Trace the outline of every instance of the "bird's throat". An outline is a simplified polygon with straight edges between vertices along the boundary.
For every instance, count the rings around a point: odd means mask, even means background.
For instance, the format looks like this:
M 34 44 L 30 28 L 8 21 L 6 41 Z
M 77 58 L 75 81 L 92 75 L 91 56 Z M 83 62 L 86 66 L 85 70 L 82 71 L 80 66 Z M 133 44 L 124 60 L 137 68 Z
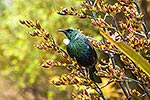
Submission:
M 70 40 L 68 39 L 64 39 L 63 41 L 67 46 L 70 42 Z

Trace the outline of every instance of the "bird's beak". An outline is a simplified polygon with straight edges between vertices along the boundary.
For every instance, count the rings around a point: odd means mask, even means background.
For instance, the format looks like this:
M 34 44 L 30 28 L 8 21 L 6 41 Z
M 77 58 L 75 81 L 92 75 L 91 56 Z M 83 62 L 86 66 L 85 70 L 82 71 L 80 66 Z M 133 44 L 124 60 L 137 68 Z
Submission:
M 59 29 L 58 32 L 62 32 L 66 34 L 67 33 L 66 30 L 63 29 Z
M 63 32 L 68 38 L 68 32 L 67 31 L 63 29 L 59 29 L 58 32 Z

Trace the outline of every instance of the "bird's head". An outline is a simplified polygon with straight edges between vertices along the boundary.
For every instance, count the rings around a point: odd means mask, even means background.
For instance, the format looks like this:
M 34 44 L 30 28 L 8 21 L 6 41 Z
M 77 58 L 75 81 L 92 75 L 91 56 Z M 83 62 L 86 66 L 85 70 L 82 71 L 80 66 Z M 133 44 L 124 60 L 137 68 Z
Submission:
M 65 30 L 61 29 L 57 30 L 60 32 L 66 33 L 65 34 L 69 40 L 72 40 L 73 39 L 78 35 L 79 31 L 78 30 L 73 28 L 70 28 Z

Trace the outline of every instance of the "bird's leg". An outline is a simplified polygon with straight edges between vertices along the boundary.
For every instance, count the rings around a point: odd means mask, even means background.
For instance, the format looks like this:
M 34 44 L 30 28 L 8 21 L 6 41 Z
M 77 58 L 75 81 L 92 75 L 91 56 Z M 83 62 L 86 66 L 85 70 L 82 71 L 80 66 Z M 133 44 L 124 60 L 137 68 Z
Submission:
M 80 65 L 80 72 L 86 77 L 85 73 Z
M 89 72 L 89 68 L 86 68 L 86 72 L 87 72 L 86 77 L 87 79 L 90 73 Z
M 83 75 L 85 79 L 88 79 L 89 77 L 90 72 L 89 74 L 89 68 L 86 68 L 86 72 L 85 73 L 81 66 L 80 65 L 80 71 Z

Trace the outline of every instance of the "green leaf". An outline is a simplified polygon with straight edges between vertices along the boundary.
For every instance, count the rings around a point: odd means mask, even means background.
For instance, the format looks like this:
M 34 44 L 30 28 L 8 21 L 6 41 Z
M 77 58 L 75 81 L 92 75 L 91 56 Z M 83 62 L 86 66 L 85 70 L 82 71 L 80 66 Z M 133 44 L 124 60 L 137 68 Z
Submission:
M 112 43 L 122 52 L 129 58 L 138 66 L 150 77 L 150 64 L 145 60 L 147 59 L 145 59 L 138 53 L 132 48 L 123 41 L 119 42 L 114 41 L 104 30 L 100 29 L 100 32 L 106 39 Z

